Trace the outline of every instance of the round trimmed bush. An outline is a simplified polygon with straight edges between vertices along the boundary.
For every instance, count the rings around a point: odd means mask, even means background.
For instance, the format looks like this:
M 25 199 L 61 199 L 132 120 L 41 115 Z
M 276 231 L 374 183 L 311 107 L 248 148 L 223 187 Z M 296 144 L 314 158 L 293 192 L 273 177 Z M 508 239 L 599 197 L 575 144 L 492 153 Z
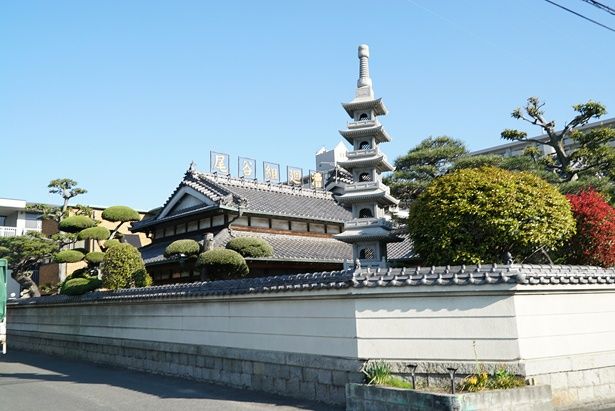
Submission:
M 199 254 L 196 265 L 204 268 L 208 277 L 213 280 L 220 279 L 229 279 L 242 277 L 248 274 L 249 270 L 244 258 L 240 254 L 235 251 L 226 249 L 218 248 Z
M 235 238 L 231 240 L 226 244 L 226 248 L 237 252 L 244 257 L 269 257 L 273 255 L 273 248 L 267 241 L 257 238 L 246 237 L 244 238 Z
M 139 286 L 145 286 L 146 281 L 143 277 L 148 277 L 147 273 L 144 274 L 140 271 L 145 271 L 144 263 L 138 250 L 130 244 L 120 244 L 110 248 L 105 254 L 102 263 L 102 275 L 104 287 L 112 289 L 129 288 Z
M 125 206 L 112 206 L 105 209 L 102 214 L 102 218 L 108 221 L 114 222 L 118 222 L 139 221 L 140 217 L 139 213 L 135 210 L 129 207 Z
M 97 226 L 97 222 L 91 218 L 83 215 L 74 215 L 65 218 L 59 222 L 58 226 L 60 230 L 65 232 L 72 233 L 77 233 L 85 229 Z
M 90 275 L 90 269 L 86 267 L 85 267 L 74 270 L 71 274 L 70 274 L 66 277 L 65 281 L 68 281 L 69 279 L 78 278 L 82 278 Z
M 105 254 L 104 252 L 100 252 L 94 251 L 95 252 L 90 252 L 85 255 L 85 260 L 92 264 L 100 264 L 103 260 Z
M 575 232 L 575 224 L 568 201 L 557 189 L 533 174 L 522 172 L 512 172 L 492 167 L 474 169 L 463 169 L 435 179 L 409 208 L 408 230 L 415 249 L 424 264 L 434 265 L 502 262 L 507 251 L 511 253 L 516 262 L 520 262 L 540 249 L 553 250 Z
M 94 227 L 86 228 L 78 233 L 78 240 L 88 240 L 90 239 L 95 240 L 107 240 L 110 236 L 110 231 L 106 227 L 100 226 L 96 226 Z
M 73 278 L 69 279 L 63 283 L 60 289 L 60 294 L 71 295 L 81 295 L 94 290 L 102 287 L 102 281 L 95 277 L 83 276 L 85 277 L 81 277 Z
M 63 250 L 55 254 L 53 260 L 57 263 L 73 263 L 81 261 L 85 256 L 82 252 L 75 250 Z
M 173 242 L 167 246 L 164 252 L 164 256 L 168 258 L 181 255 L 182 254 L 186 256 L 195 255 L 199 253 L 200 247 L 197 241 L 190 239 L 181 239 Z
M 108 249 L 109 249 L 118 245 L 122 244 L 119 240 L 115 239 L 111 239 L 106 241 L 105 240 L 104 247 Z

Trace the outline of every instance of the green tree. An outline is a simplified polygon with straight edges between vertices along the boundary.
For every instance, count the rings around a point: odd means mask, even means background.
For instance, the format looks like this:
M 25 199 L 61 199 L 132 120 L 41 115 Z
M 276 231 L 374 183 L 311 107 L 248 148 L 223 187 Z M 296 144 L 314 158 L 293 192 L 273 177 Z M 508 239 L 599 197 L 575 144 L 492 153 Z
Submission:
M 30 296 L 40 296 L 40 292 L 36 284 L 31 278 L 33 273 L 40 265 L 44 261 L 51 258 L 59 249 L 59 245 L 57 241 L 45 237 L 38 233 L 30 232 L 24 235 L 15 237 L 0 237 L 0 258 L 7 258 L 9 267 L 12 271 L 11 276 L 25 289 L 27 289 Z
M 204 269 L 206 277 L 212 280 L 230 279 L 244 276 L 248 274 L 249 270 L 245 260 L 240 254 L 235 251 L 221 248 L 217 248 L 204 252 L 199 255 L 196 264 Z
M 512 172 L 492 167 L 477 169 L 462 169 L 436 179 L 427 188 L 412 204 L 409 211 L 408 230 L 416 251 L 424 263 L 439 265 L 450 264 L 489 263 L 502 261 L 508 252 L 517 261 L 522 261 L 541 252 L 548 259 L 547 252 L 555 248 L 574 233 L 575 224 L 568 201 L 557 189 L 531 173 L 521 172 Z
M 151 278 L 147 273 L 145 269 L 144 263 L 138 250 L 130 244 L 119 244 L 107 250 L 104 257 L 101 266 L 103 286 L 111 289 L 141 287 L 146 286 L 151 284 Z
M 537 138 L 529 138 L 525 132 L 514 129 L 505 129 L 500 135 L 505 140 L 531 142 L 538 145 L 547 145 L 553 149 L 554 155 L 543 159 L 546 167 L 555 172 L 562 182 L 574 181 L 584 176 L 597 176 L 615 180 L 615 148 L 609 145 L 615 141 L 615 129 L 604 127 L 595 127 L 588 130 L 580 130 L 583 126 L 587 125 L 591 120 L 600 118 L 606 114 L 606 109 L 604 105 L 590 100 L 586 103 L 574 105 L 573 109 L 577 114 L 558 131 L 555 122 L 545 118 L 543 108 L 545 104 L 536 97 L 530 97 L 523 108 L 517 108 L 510 114 L 513 118 L 525 121 L 540 128 L 547 137 L 545 140 Z M 566 138 L 572 141 L 573 145 L 565 145 Z
M 392 194 L 400 200 L 402 206 L 406 206 L 420 194 L 429 184 L 433 179 L 447 173 L 457 159 L 468 155 L 468 151 L 464 143 L 459 140 L 446 136 L 430 137 L 422 141 L 415 147 L 409 150 L 407 154 L 396 159 L 394 164 L 396 168 L 392 175 L 385 179 L 385 183 L 390 186 Z
M 78 183 L 74 180 L 67 178 L 61 178 L 57 179 L 51 180 L 48 186 L 49 192 L 55 194 L 59 194 L 63 199 L 63 204 L 61 208 L 62 213 L 66 212 L 68 208 L 68 204 L 69 200 L 79 195 L 87 193 L 87 190 L 77 187 Z
M 227 249 L 236 251 L 244 257 L 269 257 L 273 255 L 273 248 L 267 241 L 257 238 L 244 237 L 240 238 L 235 238 L 230 240 L 226 245 Z

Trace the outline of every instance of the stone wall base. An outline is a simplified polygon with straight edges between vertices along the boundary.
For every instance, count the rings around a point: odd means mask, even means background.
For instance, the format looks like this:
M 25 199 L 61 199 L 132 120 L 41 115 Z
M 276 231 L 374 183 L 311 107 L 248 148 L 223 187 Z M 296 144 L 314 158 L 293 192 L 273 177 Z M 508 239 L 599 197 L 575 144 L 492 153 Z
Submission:
M 266 392 L 332 404 L 345 404 L 345 384 L 362 382 L 361 361 L 350 359 L 313 355 L 186 344 L 168 343 L 98 337 L 85 337 L 72 335 L 10 331 L 10 343 L 12 348 L 38 352 L 153 373 Z

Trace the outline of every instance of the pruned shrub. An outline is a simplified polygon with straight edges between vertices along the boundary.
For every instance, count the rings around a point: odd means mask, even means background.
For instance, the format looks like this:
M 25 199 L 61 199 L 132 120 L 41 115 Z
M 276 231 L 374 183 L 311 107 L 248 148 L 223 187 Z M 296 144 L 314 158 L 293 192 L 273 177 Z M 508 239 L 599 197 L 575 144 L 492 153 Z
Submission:
M 245 260 L 240 254 L 235 251 L 226 249 L 218 248 L 199 254 L 196 265 L 204 268 L 207 276 L 212 280 L 221 279 L 229 279 L 242 277 L 248 274 L 249 270 Z
M 63 250 L 55 254 L 53 260 L 57 263 L 74 263 L 83 260 L 84 256 L 82 252 L 75 250 Z
M 69 279 L 63 283 L 60 289 L 60 294 L 71 295 L 81 295 L 94 290 L 102 287 L 102 281 L 95 277 L 84 276 L 84 277 L 73 278 Z
M 181 239 L 173 242 L 167 246 L 164 252 L 164 256 L 168 258 L 181 255 L 188 256 L 195 255 L 199 253 L 200 247 L 197 241 L 190 239 Z
M 519 262 L 540 250 L 553 250 L 574 234 L 575 225 L 569 203 L 555 188 L 533 174 L 522 172 L 512 172 L 492 167 L 475 169 L 462 169 L 434 180 L 409 208 L 408 229 L 416 251 L 425 264 L 435 265 L 501 262 L 508 251 Z
M 135 210 L 129 207 L 125 206 L 112 206 L 105 209 L 102 214 L 102 218 L 108 221 L 114 222 L 118 222 L 139 221 L 140 217 L 139 213 Z
M 568 195 L 567 197 L 570 202 L 576 223 L 576 233 L 568 242 L 564 250 L 567 264 L 596 265 L 606 267 L 615 266 L 615 208 L 606 202 L 603 196 L 595 191 L 586 191 L 578 194 Z
M 267 241 L 257 238 L 247 237 L 242 238 L 235 238 L 231 240 L 226 244 L 226 248 L 237 252 L 244 257 L 269 257 L 273 255 L 273 248 Z
M 100 264 L 103 260 L 105 253 L 101 252 L 93 251 L 95 252 L 90 252 L 85 255 L 85 260 L 90 263 L 96 265 L 96 264 Z
M 100 226 L 93 227 L 87 228 L 78 233 L 78 240 L 107 240 L 110 236 L 110 231 L 106 227 Z
M 118 245 L 122 244 L 119 240 L 115 239 L 111 239 L 106 241 L 105 240 L 104 247 L 108 249 L 109 249 Z
M 144 263 L 138 250 L 130 244 L 119 244 L 109 249 L 105 254 L 102 264 L 102 277 L 104 286 L 111 289 L 126 288 L 130 288 L 138 286 L 145 286 L 147 281 L 145 278 L 150 276 L 142 273 L 145 271 Z
M 82 278 L 90 275 L 90 269 L 87 267 L 83 267 L 75 270 L 70 274 L 66 277 L 65 281 L 68 281 L 69 279 L 78 278 Z
M 74 215 L 65 218 L 59 222 L 58 226 L 60 230 L 65 232 L 72 233 L 77 233 L 85 229 L 93 227 L 97 225 L 96 221 L 89 217 L 84 215 Z

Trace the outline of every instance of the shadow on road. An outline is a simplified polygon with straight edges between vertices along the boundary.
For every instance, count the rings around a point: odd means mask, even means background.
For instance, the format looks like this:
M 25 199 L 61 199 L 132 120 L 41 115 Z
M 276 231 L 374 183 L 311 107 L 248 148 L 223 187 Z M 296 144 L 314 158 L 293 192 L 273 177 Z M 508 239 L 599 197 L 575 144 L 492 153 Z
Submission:
M 176 398 L 183 399 L 200 399 L 242 402 L 254 404 L 271 405 L 271 408 L 288 407 L 297 409 L 321 411 L 328 410 L 342 410 L 344 407 L 335 407 L 310 401 L 290 398 L 261 392 L 232 388 L 185 379 L 156 375 L 86 362 L 29 352 L 12 350 L 4 356 L 0 355 L 0 387 L 21 384 L 30 384 L 43 381 L 52 382 L 66 382 L 78 384 L 90 384 L 116 387 L 142 393 L 162 399 Z

